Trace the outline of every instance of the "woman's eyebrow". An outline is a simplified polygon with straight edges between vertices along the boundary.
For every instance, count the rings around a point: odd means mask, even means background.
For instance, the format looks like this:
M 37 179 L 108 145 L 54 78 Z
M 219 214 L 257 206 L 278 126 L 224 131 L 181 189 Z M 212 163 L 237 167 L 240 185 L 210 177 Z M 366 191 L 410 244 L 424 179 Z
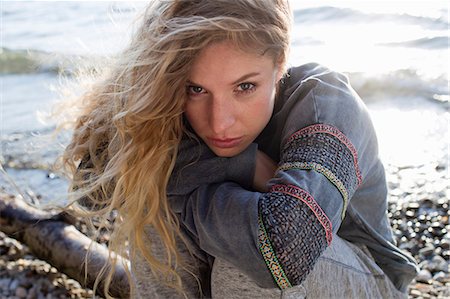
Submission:
M 186 83 L 186 85 L 193 85 L 201 87 L 201 85 L 194 82 L 190 80 L 187 80 Z
M 237 84 L 252 77 L 254 77 L 260 75 L 260 73 L 258 72 L 253 72 L 246 74 L 242 76 L 230 84 L 233 85 Z M 201 87 L 203 85 L 193 82 L 193 81 L 188 79 L 186 82 L 186 84 L 189 84 Z
M 258 72 L 251 72 L 253 73 L 249 73 L 242 76 L 238 79 L 231 84 L 234 85 L 243 81 L 252 77 L 260 75 L 260 73 Z

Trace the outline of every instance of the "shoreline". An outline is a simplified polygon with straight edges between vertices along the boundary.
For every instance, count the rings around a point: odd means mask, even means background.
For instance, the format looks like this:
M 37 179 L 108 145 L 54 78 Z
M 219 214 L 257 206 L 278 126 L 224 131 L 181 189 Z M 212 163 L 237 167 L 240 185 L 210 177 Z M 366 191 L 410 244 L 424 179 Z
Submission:
M 399 248 L 411 254 L 416 260 L 421 270 L 419 274 L 411 284 L 408 291 L 409 298 L 450 298 L 450 215 L 448 199 L 450 195 L 448 185 L 449 175 L 445 165 L 441 163 L 431 167 L 387 167 L 386 171 L 389 190 L 388 214 Z M 0 298 L 15 299 L 21 298 L 30 299 L 70 298 L 92 298 L 93 294 L 92 290 L 82 288 L 80 283 L 66 276 L 44 261 L 35 258 L 29 251 L 26 245 L 4 235 L 0 230 Z M 85 231 L 85 227 L 77 227 L 80 231 Z

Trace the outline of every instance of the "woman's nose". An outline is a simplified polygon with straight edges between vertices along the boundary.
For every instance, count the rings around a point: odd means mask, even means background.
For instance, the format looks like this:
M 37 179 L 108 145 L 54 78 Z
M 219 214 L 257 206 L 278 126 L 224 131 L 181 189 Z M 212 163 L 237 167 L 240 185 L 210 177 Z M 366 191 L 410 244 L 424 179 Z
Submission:
M 236 121 L 235 111 L 234 110 L 234 106 L 232 100 L 222 97 L 215 97 L 211 103 L 210 116 L 209 115 L 211 131 L 217 135 L 223 134 L 228 129 L 233 126 Z

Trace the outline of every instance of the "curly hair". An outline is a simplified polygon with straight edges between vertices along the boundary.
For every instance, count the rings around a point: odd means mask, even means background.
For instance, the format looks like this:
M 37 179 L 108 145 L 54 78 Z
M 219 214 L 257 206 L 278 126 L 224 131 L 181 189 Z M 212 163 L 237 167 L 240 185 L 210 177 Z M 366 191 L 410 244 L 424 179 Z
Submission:
M 72 138 L 62 157 L 65 166 L 71 177 L 71 195 L 75 203 L 89 204 L 88 210 L 77 204 L 71 204 L 87 218 L 98 217 L 105 220 L 114 212 L 115 224 L 110 238 L 109 249 L 131 259 L 133 255 L 127 248 L 134 248 L 140 251 L 154 271 L 173 281 L 172 287 L 182 292 L 182 285 L 176 270 L 179 260 L 175 240 L 180 234 L 179 225 L 168 204 L 166 188 L 177 157 L 178 146 L 185 131 L 183 124 L 183 112 L 186 95 L 186 84 L 192 62 L 201 50 L 211 43 L 223 41 L 231 41 L 242 50 L 271 55 L 278 64 L 284 66 L 288 52 L 290 40 L 291 12 L 287 0 L 160 0 L 150 3 L 143 14 L 140 24 L 129 45 L 119 56 L 115 64 L 108 70 L 107 75 L 81 96 L 82 110 L 77 118 Z M 164 242 L 168 260 L 162 261 L 155 259 L 143 241 L 146 236 L 143 229 L 148 225 L 152 226 Z

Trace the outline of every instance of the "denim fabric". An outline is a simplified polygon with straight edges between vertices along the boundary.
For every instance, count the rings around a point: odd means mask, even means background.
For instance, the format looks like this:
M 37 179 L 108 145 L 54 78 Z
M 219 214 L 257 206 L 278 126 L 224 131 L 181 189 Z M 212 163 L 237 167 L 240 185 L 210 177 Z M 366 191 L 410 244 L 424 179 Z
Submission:
M 353 298 L 357 299 L 386 298 L 394 299 L 407 298 L 406 294 L 396 289 L 390 280 L 377 265 L 364 245 L 357 246 L 338 237 L 334 236 L 331 246 L 327 248 L 316 264 L 313 270 L 302 284 L 285 290 L 262 288 L 232 265 L 223 260 L 217 259 L 214 264 L 212 274 L 212 299 L 219 299 L 255 299 L 259 298 L 264 299 L 280 298 L 285 299 L 318 298 L 322 299 L 333 298 L 339 299 L 344 298 L 349 299 Z
M 206 286 L 206 293 L 201 290 L 200 284 L 209 284 L 209 270 L 206 278 L 201 281 L 204 278 L 202 269 L 205 265 L 197 258 L 193 257 L 182 241 L 178 239 L 177 245 L 182 265 L 179 265 L 177 272 L 180 276 L 185 296 L 174 289 L 169 287 L 152 272 L 147 262 L 140 252 L 136 252 L 134 257 L 131 258 L 131 262 L 132 282 L 134 286 L 134 292 L 131 296 L 132 299 L 172 299 L 193 298 L 201 298 L 210 297 L 209 290 L 209 286 Z M 151 239 L 151 246 L 148 240 L 144 240 L 145 244 L 151 248 L 152 254 L 156 259 L 162 262 L 166 261 L 166 250 L 161 240 L 152 227 L 146 227 L 146 233 Z M 130 251 L 133 252 L 132 247 Z
M 304 271 L 291 262 L 275 263 L 280 252 L 269 252 L 263 255 L 260 250 L 265 241 L 273 242 L 273 236 L 261 242 L 259 236 L 261 230 L 258 219 L 263 216 L 258 207 L 259 202 L 265 195 L 254 191 L 249 185 L 255 168 L 255 154 L 256 148 L 264 152 L 280 165 L 274 177 L 267 183 L 272 196 L 276 190 L 303 190 L 292 196 L 307 202 L 324 228 L 327 236 L 336 235 L 351 243 L 364 245 L 375 261 L 399 290 L 406 291 L 408 285 L 416 274 L 417 268 L 413 259 L 396 247 L 387 216 L 387 192 L 384 168 L 378 156 L 377 138 L 366 107 L 349 83 L 347 77 L 316 64 L 308 64 L 290 70 L 279 89 L 273 114 L 270 122 L 248 150 L 233 158 L 215 157 L 202 141 L 191 144 L 189 139 L 183 138 L 174 172 L 171 177 L 167 190 L 170 206 L 179 217 L 183 233 L 187 234 L 193 246 L 188 246 L 197 257 L 212 256 L 219 260 L 223 260 L 237 268 L 258 285 L 267 289 L 275 288 L 281 274 L 285 272 Z M 292 246 L 294 253 L 288 257 L 302 256 L 302 247 Z M 316 239 L 301 240 L 303 247 L 311 248 Z M 294 227 L 309 225 L 303 221 L 288 223 Z M 338 286 L 344 282 L 338 275 L 328 278 L 339 281 Z M 279 251 L 290 244 L 280 244 Z M 289 281 L 277 286 L 291 286 Z M 296 196 L 301 193 L 309 196 Z M 298 281 L 303 288 L 304 283 Z M 270 228 L 276 231 L 277 227 Z
M 274 298 L 289 299 L 316 298 L 320 299 L 335 298 L 358 299 L 363 298 L 367 299 L 376 298 L 402 299 L 407 297 L 406 293 L 400 292 L 374 261 L 370 253 L 365 245 L 355 245 L 335 235 L 332 242 L 331 246 L 326 249 L 305 281 L 300 285 L 284 290 L 276 288 L 263 288 L 259 286 L 250 278 L 234 266 L 222 259 L 216 259 L 213 265 L 211 277 L 211 285 L 212 299 L 270 299 Z M 132 261 L 132 269 L 136 292 L 132 298 L 149 299 L 170 299 L 185 298 L 183 295 L 166 286 L 156 279 L 142 256 L 138 254 Z M 199 261 L 192 257 L 185 247 L 180 243 L 180 253 L 185 265 L 189 268 L 189 272 L 183 270 L 179 271 L 187 298 L 209 298 L 209 294 L 202 294 L 199 288 L 197 279 L 191 274 L 195 274 L 200 279 L 202 275 L 199 266 Z M 150 228 L 147 233 L 152 236 L 153 242 L 152 249 L 156 258 L 161 259 L 165 256 L 163 244 Z

